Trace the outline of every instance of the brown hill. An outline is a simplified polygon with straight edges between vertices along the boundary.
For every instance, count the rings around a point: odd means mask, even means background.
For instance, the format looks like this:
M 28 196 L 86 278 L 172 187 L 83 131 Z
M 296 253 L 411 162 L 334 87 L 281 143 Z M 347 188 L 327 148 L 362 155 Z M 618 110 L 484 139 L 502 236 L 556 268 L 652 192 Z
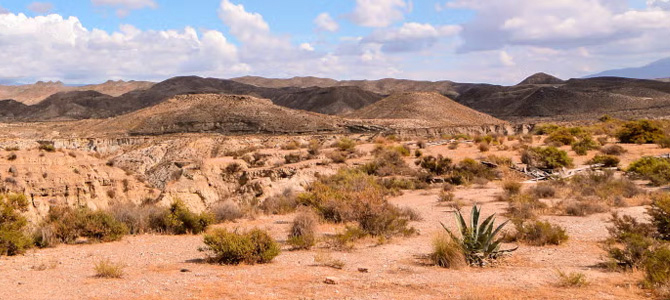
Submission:
M 307 112 L 298 111 L 274 105 L 270 100 L 246 96 L 206 94 L 197 95 L 180 95 L 159 104 L 108 120 L 98 124 L 90 130 L 118 130 L 140 135 L 153 135 L 179 133 L 197 133 L 208 132 L 241 134 L 246 133 L 289 133 L 293 134 L 343 131 L 339 125 L 343 121 L 338 118 Z
M 511 120 L 534 118 L 544 118 L 562 120 L 593 119 L 608 114 L 624 118 L 655 117 L 670 114 L 670 83 L 651 80 L 644 80 L 609 77 L 577 79 L 568 80 L 564 83 L 550 86 L 542 85 L 521 85 L 508 87 L 491 85 L 475 85 L 468 88 L 457 98 L 458 102 L 472 108 L 502 119 Z
M 212 78 L 202 78 L 194 76 L 172 78 L 156 84 L 146 90 L 135 90 L 117 97 L 108 96 L 94 91 L 57 93 L 34 105 L 26 105 L 10 100 L 0 101 L 0 108 L 5 108 L 0 114 L 0 121 L 37 121 L 74 120 L 94 118 L 105 118 L 124 114 L 157 104 L 177 95 L 194 94 L 216 94 L 247 95 L 274 100 L 278 104 L 297 109 L 320 112 L 330 114 L 343 114 L 379 100 L 381 96 L 355 87 L 303 88 L 290 87 L 286 88 L 264 88 L 232 81 Z
M 53 95 L 58 93 L 80 91 L 95 91 L 106 95 L 115 96 L 119 96 L 128 92 L 136 90 L 144 90 L 150 88 L 155 83 L 143 81 L 110 81 L 101 84 L 80 86 L 67 86 L 60 82 L 38 82 L 34 84 L 24 85 L 0 85 L 0 100 L 5 99 L 11 99 L 29 105 L 35 104 Z
M 532 75 L 521 82 L 517 85 L 524 85 L 531 84 L 538 85 L 542 84 L 547 85 L 561 84 L 565 82 L 564 81 L 554 76 L 544 73 L 537 73 L 533 75 Z
M 376 103 L 361 109 L 347 116 L 364 119 L 391 119 L 418 120 L 430 126 L 457 126 L 505 124 L 505 122 L 480 112 L 473 110 L 437 93 L 419 92 L 409 92 L 407 93 L 396 93 Z
M 231 80 L 260 87 L 278 88 L 295 87 L 336 87 L 351 86 L 358 87 L 364 90 L 379 94 L 386 95 L 399 92 L 438 92 L 445 95 L 456 96 L 459 88 L 460 84 L 449 81 L 439 81 L 435 82 L 429 81 L 419 81 L 400 79 L 391 79 L 391 78 L 376 80 L 353 80 L 337 81 L 332 79 L 312 77 L 295 77 L 288 79 L 276 79 L 249 76 L 245 77 L 233 78 Z

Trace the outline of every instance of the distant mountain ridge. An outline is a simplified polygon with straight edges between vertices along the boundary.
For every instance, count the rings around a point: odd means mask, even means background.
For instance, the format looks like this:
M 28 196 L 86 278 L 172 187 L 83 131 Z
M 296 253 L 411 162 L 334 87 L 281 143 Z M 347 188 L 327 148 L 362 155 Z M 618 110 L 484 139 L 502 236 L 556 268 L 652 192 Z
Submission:
M 666 59 L 661 59 L 644 66 L 640 67 L 619 69 L 604 71 L 593 75 L 587 76 L 588 78 L 599 77 L 620 77 L 642 79 L 655 79 L 666 78 L 670 77 L 670 58 L 664 58 Z

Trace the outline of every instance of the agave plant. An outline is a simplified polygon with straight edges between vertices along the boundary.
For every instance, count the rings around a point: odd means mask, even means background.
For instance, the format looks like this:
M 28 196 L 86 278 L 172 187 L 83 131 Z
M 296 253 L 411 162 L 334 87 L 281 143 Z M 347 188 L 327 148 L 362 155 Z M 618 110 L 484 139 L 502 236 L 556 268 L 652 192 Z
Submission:
M 459 209 L 455 214 L 458 227 L 461 234 L 460 238 L 456 235 L 441 222 L 442 226 L 454 241 L 458 242 L 462 247 L 467 261 L 470 265 L 483 266 L 488 262 L 495 260 L 505 253 L 515 251 L 518 247 L 512 249 L 500 250 L 501 242 L 501 238 L 496 238 L 500 231 L 508 222 L 507 220 L 494 229 L 495 218 L 495 214 L 489 216 L 479 225 L 479 221 L 481 210 L 475 205 L 472 210 L 470 223 L 469 226 Z

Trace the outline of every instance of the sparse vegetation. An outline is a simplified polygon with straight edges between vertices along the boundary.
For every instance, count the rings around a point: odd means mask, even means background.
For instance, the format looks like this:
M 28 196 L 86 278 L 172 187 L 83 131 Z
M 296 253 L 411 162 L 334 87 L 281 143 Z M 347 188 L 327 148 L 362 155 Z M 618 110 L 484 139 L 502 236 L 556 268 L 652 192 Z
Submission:
M 543 169 L 557 169 L 572 166 L 572 160 L 566 152 L 555 147 L 535 147 L 533 148 L 529 148 L 523 152 L 521 158 L 522 162 L 528 165 L 528 166 Z
M 558 286 L 561 287 L 578 287 L 576 288 L 587 286 L 588 282 L 585 274 L 578 272 L 574 272 L 566 273 L 560 270 L 556 270 L 559 278 Z
M 247 232 L 234 232 L 223 229 L 216 229 L 211 232 L 204 235 L 204 242 L 206 246 L 199 250 L 210 253 L 209 260 L 211 263 L 236 265 L 241 263 L 252 264 L 261 264 L 271 262 L 280 252 L 280 247 L 268 233 L 259 229 L 253 229 Z
M 653 185 L 664 185 L 670 183 L 670 159 L 654 157 L 643 157 L 630 164 L 627 171 L 636 177 L 643 179 L 650 180 Z
M 6 255 L 11 256 L 24 253 L 33 244 L 30 238 L 26 233 L 28 222 L 22 213 L 26 211 L 28 207 L 28 202 L 25 196 L 20 194 L 12 194 L 6 195 L 0 194 L 0 255 Z
M 108 259 L 103 259 L 96 263 L 94 268 L 96 273 L 95 277 L 102 278 L 108 278 L 117 279 L 122 278 L 124 273 L 123 270 L 125 266 L 120 263 L 115 263 Z
M 108 242 L 120 240 L 124 235 L 129 233 L 128 227 L 123 223 L 115 218 L 111 213 L 99 210 L 95 211 L 85 208 L 73 208 L 66 206 L 57 206 L 51 208 L 47 217 L 42 224 L 43 230 L 52 232 L 51 240 L 41 240 L 37 242 L 38 245 L 47 246 L 51 246 L 60 243 L 71 244 L 76 242 L 78 238 L 86 238 L 88 242 Z
M 587 154 L 587 151 L 592 150 L 596 150 L 600 149 L 600 145 L 589 136 L 585 136 L 587 137 L 584 137 L 580 140 L 572 144 L 572 150 L 577 154 L 582 156 Z
M 227 200 L 215 204 L 209 209 L 210 213 L 215 217 L 216 222 L 225 222 L 234 221 L 243 217 L 243 214 L 238 204 L 231 200 Z
M 39 150 L 47 152 L 55 152 L 56 149 L 54 145 L 52 144 L 45 143 L 41 143 L 38 148 Z
M 601 148 L 600 150 L 603 154 L 610 155 L 618 156 L 623 154 L 627 152 L 622 146 L 618 145 L 609 145 Z
M 433 251 L 430 255 L 430 258 L 435 265 L 445 268 L 457 269 L 467 265 L 463 247 L 449 236 L 445 234 L 440 234 L 433 239 Z
M 516 233 L 508 237 L 508 240 L 513 241 L 519 241 L 529 245 L 537 246 L 554 245 L 559 245 L 568 240 L 568 236 L 563 228 L 545 221 L 520 222 L 515 222 Z
M 291 189 L 286 189 L 280 194 L 272 196 L 266 199 L 261 203 L 260 208 L 264 213 L 269 214 L 282 215 L 290 213 L 295 211 L 298 205 L 297 196 Z
M 587 163 L 587 164 L 594 165 L 598 164 L 602 164 L 604 166 L 602 167 L 611 168 L 618 167 L 621 160 L 617 157 L 612 155 L 597 155 L 590 159 Z

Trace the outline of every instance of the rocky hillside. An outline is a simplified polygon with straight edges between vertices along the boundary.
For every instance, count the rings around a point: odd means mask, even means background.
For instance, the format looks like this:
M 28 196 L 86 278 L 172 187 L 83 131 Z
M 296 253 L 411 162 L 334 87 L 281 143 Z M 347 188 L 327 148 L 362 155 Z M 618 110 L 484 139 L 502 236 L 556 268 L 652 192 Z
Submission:
M 409 92 L 405 93 L 397 93 L 378 102 L 361 109 L 349 115 L 351 117 L 365 119 L 390 119 L 419 120 L 434 126 L 477 125 L 503 124 L 505 122 L 480 112 L 473 110 L 435 92 Z
M 269 100 L 246 96 L 206 94 L 197 95 L 180 95 L 157 105 L 115 118 L 99 124 L 101 131 L 105 127 L 126 129 L 129 133 L 139 135 L 155 135 L 177 133 L 201 133 L 208 132 L 241 134 L 246 133 L 298 134 L 305 133 L 330 132 L 337 132 L 342 130 L 339 126 L 342 122 L 339 118 L 294 110 L 275 105 Z

